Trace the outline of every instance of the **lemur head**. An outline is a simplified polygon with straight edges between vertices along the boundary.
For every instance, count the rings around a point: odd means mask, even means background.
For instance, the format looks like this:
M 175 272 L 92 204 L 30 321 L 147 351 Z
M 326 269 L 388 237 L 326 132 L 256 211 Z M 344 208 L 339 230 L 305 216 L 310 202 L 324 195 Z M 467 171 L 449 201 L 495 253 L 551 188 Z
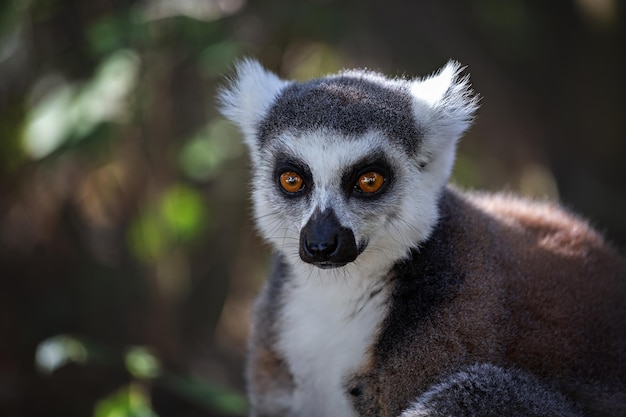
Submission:
M 238 65 L 235 77 L 219 94 L 222 113 L 242 130 L 251 155 L 252 171 L 253 201 L 257 223 L 263 235 L 292 263 L 304 262 L 322 268 L 338 268 L 361 262 L 389 263 L 397 261 L 428 237 L 438 218 L 437 200 L 450 175 L 457 140 L 470 123 L 478 101 L 472 95 L 466 78 L 459 78 L 460 66 L 452 61 L 434 75 L 423 79 L 390 79 L 370 71 L 349 71 L 301 83 L 282 80 L 262 68 L 256 61 L 246 60 Z

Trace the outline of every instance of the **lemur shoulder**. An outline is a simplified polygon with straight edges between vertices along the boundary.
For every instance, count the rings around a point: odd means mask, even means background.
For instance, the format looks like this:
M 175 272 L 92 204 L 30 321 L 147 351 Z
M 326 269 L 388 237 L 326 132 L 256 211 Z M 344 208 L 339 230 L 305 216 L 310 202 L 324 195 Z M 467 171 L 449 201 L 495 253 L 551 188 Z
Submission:
M 221 112 L 240 127 L 251 156 L 253 205 L 258 229 L 274 250 L 274 266 L 254 306 L 247 370 L 251 416 L 343 417 L 348 416 L 626 416 L 626 260 L 583 220 L 550 202 L 533 202 L 504 194 L 467 193 L 448 185 L 457 139 L 469 127 L 478 103 L 457 63 L 451 62 L 434 75 L 420 79 L 391 79 L 369 71 L 349 71 L 301 83 L 282 80 L 250 59 L 239 63 L 234 79 L 220 91 Z

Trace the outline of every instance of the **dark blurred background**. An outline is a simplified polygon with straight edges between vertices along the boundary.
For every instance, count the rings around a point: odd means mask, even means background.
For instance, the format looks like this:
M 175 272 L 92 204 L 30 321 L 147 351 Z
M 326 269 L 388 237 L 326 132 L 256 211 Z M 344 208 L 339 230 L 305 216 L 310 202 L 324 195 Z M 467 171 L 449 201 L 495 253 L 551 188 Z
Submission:
M 465 65 L 482 100 L 476 124 L 461 142 L 453 181 L 467 188 L 505 189 L 540 198 L 550 197 L 583 214 L 622 249 L 626 243 L 626 137 L 624 64 L 626 51 L 624 3 L 617 0 L 537 1 L 509 0 L 342 1 L 244 0 L 6 0 L 0 7 L 0 416 L 242 416 L 246 411 L 242 373 L 249 303 L 263 280 L 269 249 L 255 236 L 250 218 L 247 160 L 239 133 L 218 115 L 214 103 L 215 90 L 238 57 L 253 56 L 284 77 L 304 79 L 347 67 L 366 67 L 399 76 L 426 75 L 436 70 L 452 57 Z

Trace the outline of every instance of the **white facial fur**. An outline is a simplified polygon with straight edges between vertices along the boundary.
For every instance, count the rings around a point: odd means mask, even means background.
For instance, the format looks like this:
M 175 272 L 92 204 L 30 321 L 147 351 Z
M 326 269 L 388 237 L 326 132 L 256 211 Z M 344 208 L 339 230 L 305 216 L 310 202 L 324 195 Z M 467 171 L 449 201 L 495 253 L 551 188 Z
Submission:
M 442 187 L 439 181 L 435 182 L 430 172 L 420 170 L 414 161 L 408 164 L 403 152 L 381 138 L 381 133 L 374 131 L 355 139 L 346 139 L 332 132 L 317 131 L 302 135 L 294 145 L 292 135 L 286 135 L 274 146 L 295 159 L 306 162 L 313 176 L 314 187 L 309 200 L 299 200 L 286 199 L 277 187 L 272 186 L 274 172 L 271 165 L 257 168 L 253 184 L 255 216 L 261 232 L 286 258 L 289 263 L 306 269 L 310 265 L 303 265 L 298 253 L 300 232 L 315 210 L 333 208 L 341 224 L 353 231 L 357 243 L 367 243 L 366 249 L 353 263 L 345 266 L 341 274 L 350 274 L 351 269 L 373 270 L 367 267 L 386 270 L 395 261 L 404 256 L 411 247 L 426 238 L 436 220 L 436 195 Z M 394 177 L 387 197 L 380 201 L 372 201 L 346 197 L 341 187 L 341 179 L 343 171 L 371 153 L 372 149 L 381 150 L 394 168 Z M 262 152 L 261 156 L 271 160 L 271 156 Z

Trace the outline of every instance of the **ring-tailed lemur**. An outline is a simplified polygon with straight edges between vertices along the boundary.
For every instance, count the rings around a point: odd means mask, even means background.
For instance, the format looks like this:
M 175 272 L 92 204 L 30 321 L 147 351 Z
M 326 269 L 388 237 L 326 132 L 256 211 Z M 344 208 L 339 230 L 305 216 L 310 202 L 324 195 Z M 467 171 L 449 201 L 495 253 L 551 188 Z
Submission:
M 459 77 L 459 65 L 452 62 L 432 76 L 422 79 L 390 79 L 369 71 L 350 71 L 302 83 L 285 81 L 264 70 L 257 62 L 249 60 L 239 63 L 235 77 L 220 93 L 221 112 L 241 128 L 251 155 L 253 200 L 257 226 L 275 250 L 274 267 L 255 305 L 247 372 L 252 416 L 334 417 L 363 416 L 626 416 L 626 262 L 585 222 L 550 203 L 525 201 L 511 196 L 464 193 L 447 185 L 458 139 L 469 125 L 478 103 L 465 78 Z

